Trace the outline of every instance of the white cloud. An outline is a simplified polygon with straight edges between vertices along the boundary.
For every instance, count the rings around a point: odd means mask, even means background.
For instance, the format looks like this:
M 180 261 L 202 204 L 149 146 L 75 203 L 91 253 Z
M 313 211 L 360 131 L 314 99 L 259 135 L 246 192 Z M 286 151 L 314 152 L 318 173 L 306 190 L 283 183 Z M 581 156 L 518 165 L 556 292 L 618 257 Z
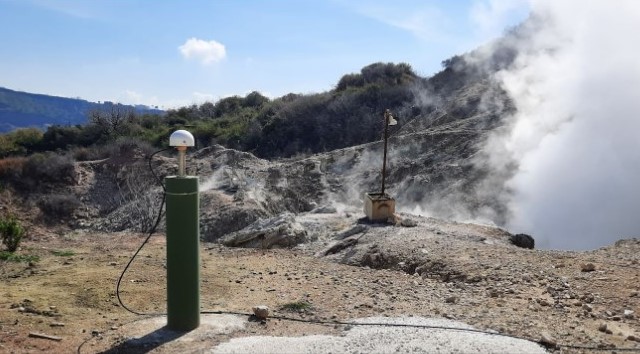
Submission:
M 194 38 L 190 38 L 182 45 L 177 48 L 185 59 L 191 59 L 199 61 L 204 65 L 208 65 L 220 61 L 226 57 L 226 50 L 224 45 L 214 40 L 207 41 L 205 40 Z
M 62 13 L 69 16 L 86 19 L 91 19 L 95 17 L 97 13 L 100 13 L 103 9 L 96 8 L 96 5 L 101 8 L 97 2 L 83 2 L 68 0 L 51 1 L 47 0 L 32 0 L 31 3 L 37 6 L 50 10 Z
M 361 15 L 379 22 L 385 25 L 403 30 L 422 41 L 427 43 L 436 44 L 453 48 L 457 51 L 465 51 L 498 36 L 510 25 L 527 15 L 532 0 L 472 0 L 466 9 L 460 10 L 461 5 L 446 5 L 436 0 L 401 0 L 402 6 L 397 3 L 352 0 L 339 3 Z
M 175 98 L 168 100 L 163 101 L 161 107 L 164 109 L 175 109 L 188 106 L 195 105 L 200 105 L 206 102 L 216 102 L 216 96 L 212 94 L 195 91 L 189 95 L 179 98 Z
M 119 93 L 116 97 L 112 99 L 107 99 L 111 101 L 129 105 L 145 105 L 151 107 L 159 106 L 161 102 L 160 101 L 157 96 L 149 96 L 130 89 L 126 89 L 126 90 Z
M 212 102 L 215 100 L 215 96 L 212 94 L 204 93 L 195 91 L 195 92 L 192 93 L 194 100 L 199 103 L 208 102 L 206 101 Z
M 386 25 L 398 28 L 408 32 L 416 37 L 429 42 L 443 42 L 452 41 L 453 39 L 448 30 L 454 25 L 449 16 L 442 11 L 439 7 L 427 4 L 417 3 L 410 6 L 401 7 L 389 4 L 383 5 L 349 1 L 345 5 L 354 7 L 355 11 L 364 16 L 382 23 Z
M 131 90 L 126 90 L 124 93 L 125 99 L 126 97 L 126 102 L 131 103 L 138 104 L 143 101 L 142 100 L 143 98 L 142 94 L 136 92 Z
M 412 12 L 414 13 L 404 15 L 400 18 L 391 18 L 388 23 L 394 26 L 408 31 L 415 36 L 424 40 L 435 42 L 442 42 L 449 41 L 453 39 L 447 32 L 441 29 L 449 27 L 450 25 L 450 21 L 446 15 L 440 10 L 437 8 L 427 8 Z

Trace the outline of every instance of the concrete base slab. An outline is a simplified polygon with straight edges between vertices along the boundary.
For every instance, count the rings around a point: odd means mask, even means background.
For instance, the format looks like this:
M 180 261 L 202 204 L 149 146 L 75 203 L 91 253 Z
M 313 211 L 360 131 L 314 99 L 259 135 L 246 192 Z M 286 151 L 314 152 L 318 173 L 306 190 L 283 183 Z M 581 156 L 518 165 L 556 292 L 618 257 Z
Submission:
M 545 349 L 536 343 L 504 336 L 458 330 L 474 328 L 464 323 L 445 319 L 434 319 L 419 317 L 371 317 L 351 320 L 355 323 L 370 324 L 365 326 L 355 325 L 347 327 L 342 336 L 322 335 L 315 335 L 296 337 L 254 336 L 233 338 L 234 332 L 243 330 L 248 322 L 248 317 L 230 315 L 202 315 L 201 326 L 194 330 L 182 333 L 166 329 L 166 316 L 145 319 L 122 327 L 121 331 L 126 333 L 119 343 L 114 344 L 104 353 L 136 353 L 188 351 L 196 350 L 200 353 L 348 353 L 403 353 L 407 352 L 450 353 L 526 353 L 537 354 L 548 353 Z M 406 325 L 440 327 L 430 328 L 411 327 Z
M 317 335 L 301 337 L 272 337 L 262 336 L 235 338 L 214 348 L 211 353 L 311 353 L 475 353 L 541 353 L 548 353 L 545 349 L 533 342 L 502 336 L 448 329 L 438 329 L 396 326 L 373 325 L 371 326 L 354 326 L 345 332 L 344 336 Z M 433 326 L 471 329 L 472 327 L 463 323 L 444 319 L 430 319 L 418 317 L 401 317 L 397 318 L 381 317 L 371 317 L 353 320 L 357 323 L 414 325 Z

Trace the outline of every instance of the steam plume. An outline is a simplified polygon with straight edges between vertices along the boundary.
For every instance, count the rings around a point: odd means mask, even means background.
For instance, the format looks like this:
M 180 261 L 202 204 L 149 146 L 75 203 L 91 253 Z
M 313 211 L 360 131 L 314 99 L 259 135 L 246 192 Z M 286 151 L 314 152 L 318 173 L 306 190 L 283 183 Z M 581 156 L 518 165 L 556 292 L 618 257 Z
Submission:
M 635 43 L 640 32 L 640 2 L 632 0 L 609 1 L 591 0 L 561 1 L 532 1 L 532 21 L 535 28 L 530 38 L 519 44 L 519 52 L 513 67 L 498 73 L 497 78 L 514 101 L 518 112 L 509 119 L 506 130 L 491 136 L 486 146 L 491 167 L 497 170 L 516 160 L 519 167 L 514 177 L 506 182 L 513 192 L 509 205 L 513 214 L 508 226 L 511 231 L 533 234 L 540 248 L 585 250 L 607 245 L 618 239 L 640 236 L 640 51 Z

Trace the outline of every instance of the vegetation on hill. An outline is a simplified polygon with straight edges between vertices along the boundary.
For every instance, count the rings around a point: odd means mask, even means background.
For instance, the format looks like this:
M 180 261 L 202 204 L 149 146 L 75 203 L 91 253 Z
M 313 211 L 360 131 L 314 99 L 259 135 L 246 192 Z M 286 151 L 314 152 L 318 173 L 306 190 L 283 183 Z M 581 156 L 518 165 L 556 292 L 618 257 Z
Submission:
M 141 141 L 157 147 L 166 145 L 170 132 L 183 127 L 193 133 L 200 148 L 216 144 L 251 152 L 264 158 L 287 157 L 302 153 L 315 153 L 369 142 L 380 138 L 383 111 L 389 107 L 399 118 L 416 116 L 422 109 L 414 106 L 416 92 L 428 85 L 428 80 L 417 76 L 409 64 L 375 63 L 363 68 L 360 72 L 344 75 L 333 90 L 321 93 L 304 95 L 290 94 L 272 100 L 257 92 L 252 92 L 244 97 L 234 96 L 211 102 L 170 110 L 163 114 L 141 114 L 126 106 L 115 105 L 89 110 L 87 124 L 49 126 L 44 132 L 34 128 L 18 129 L 0 136 L 0 157 L 23 156 L 38 152 L 59 151 L 86 152 L 86 148 L 94 149 L 124 139 Z M 92 152 L 93 157 L 100 155 Z
M 290 94 L 273 99 L 254 91 L 243 97 L 234 96 L 211 102 L 169 110 L 160 114 L 156 112 L 141 112 L 134 107 L 115 104 L 96 106 L 85 106 L 84 124 L 57 123 L 46 127 L 45 131 L 35 128 L 22 128 L 0 135 L 0 158 L 48 152 L 71 153 L 77 160 L 98 159 L 116 153 L 119 145 L 135 144 L 160 148 L 167 146 L 169 134 L 177 129 L 187 129 L 194 134 L 199 148 L 215 144 L 250 152 L 262 158 L 277 158 L 323 152 L 378 140 L 381 136 L 384 109 L 390 109 L 399 122 L 399 128 L 410 122 L 412 130 L 425 128 L 437 105 L 450 102 L 447 112 L 440 124 L 477 114 L 478 102 L 471 102 L 460 90 L 476 83 L 486 82 L 491 73 L 509 66 L 516 54 L 515 48 L 508 39 L 521 33 L 514 28 L 505 38 L 492 44 L 488 54 L 483 50 L 474 51 L 483 54 L 474 58 L 474 52 L 442 61 L 443 70 L 429 78 L 419 77 L 407 63 L 375 63 L 364 67 L 357 73 L 350 73 L 340 77 L 333 90 L 311 94 Z M 13 106 L 21 106 L 21 111 L 28 114 L 46 111 L 54 117 L 63 105 L 55 109 L 47 105 L 48 101 L 59 103 L 65 99 L 46 96 L 35 103 L 36 94 L 14 99 Z M 0 88 L 0 122 L 8 123 L 2 116 L 8 90 Z M 69 112 L 80 112 L 79 108 L 66 101 Z M 498 100 L 503 100 L 505 95 L 499 95 Z
M 16 91 L 0 87 L 0 132 L 7 132 L 19 127 L 34 127 L 42 129 L 52 125 L 67 125 L 84 124 L 87 120 L 87 113 L 93 110 L 107 110 L 116 104 L 111 102 L 95 103 L 80 99 L 60 97 Z M 160 114 L 162 111 L 144 106 L 126 106 L 140 113 Z

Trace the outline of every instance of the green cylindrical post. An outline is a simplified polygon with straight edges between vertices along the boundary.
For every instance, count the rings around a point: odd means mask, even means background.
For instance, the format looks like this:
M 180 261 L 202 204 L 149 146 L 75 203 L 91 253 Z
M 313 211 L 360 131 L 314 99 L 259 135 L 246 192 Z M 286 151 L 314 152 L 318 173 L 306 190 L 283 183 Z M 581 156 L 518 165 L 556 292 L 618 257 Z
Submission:
M 166 190 L 166 231 L 167 271 L 167 327 L 172 330 L 185 331 L 197 328 L 200 324 L 200 303 L 199 232 L 199 209 L 198 178 L 194 176 L 187 176 L 181 177 L 172 176 L 165 178 Z

